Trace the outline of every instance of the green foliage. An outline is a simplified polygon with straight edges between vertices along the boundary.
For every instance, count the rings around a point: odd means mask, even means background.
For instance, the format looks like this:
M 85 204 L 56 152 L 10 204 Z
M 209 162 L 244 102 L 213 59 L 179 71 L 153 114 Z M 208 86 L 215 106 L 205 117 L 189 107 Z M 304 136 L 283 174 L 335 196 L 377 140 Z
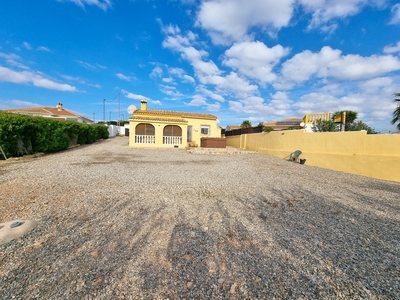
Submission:
M 332 121 L 334 120 L 319 120 L 316 125 L 317 131 L 322 132 L 330 132 L 337 131 L 336 128 L 336 124 Z
M 345 131 L 352 131 L 349 129 L 351 124 L 354 123 L 358 116 L 358 113 L 356 112 L 347 110 L 347 111 L 339 111 L 334 113 L 334 116 L 340 115 L 344 112 L 346 113 L 345 127 Z
M 82 144 L 93 143 L 95 140 L 108 138 L 108 130 L 106 126 L 102 125 L 92 125 L 63 121 L 40 117 L 34 117 L 16 114 L 0 112 L 0 144 L 8 157 L 34 153 L 39 152 L 55 152 L 67 149 L 70 146 L 77 143 Z
M 393 113 L 393 118 L 391 122 L 394 126 L 395 124 L 398 130 L 399 129 L 400 131 L 400 93 L 395 93 L 394 96 L 394 102 L 398 104 L 396 108 Z M 397 122 L 397 126 L 396 124 Z
M 357 112 L 351 111 L 340 111 L 334 113 L 334 116 L 342 114 L 344 112 L 346 112 L 346 114 L 345 131 L 357 131 L 366 130 L 368 134 L 373 134 L 377 133 L 374 128 L 371 127 L 365 123 L 363 121 L 359 120 L 356 121 L 358 114 Z M 399 93 L 399 97 L 398 101 L 400 101 L 400 95 Z
M 120 121 L 108 121 L 105 123 L 102 121 L 98 122 L 98 124 L 116 125 L 118 125 L 118 122 L 119 122 L 119 126 L 124 126 L 125 124 L 129 124 L 129 121 L 125 120 L 120 120 Z
M 251 121 L 249 120 L 244 120 L 241 125 L 241 128 L 248 128 L 252 127 Z
M 287 128 L 283 130 L 297 130 L 302 128 L 299 126 L 290 126 Z
M 270 132 L 274 130 L 273 127 L 268 126 L 264 126 L 266 127 L 263 127 L 263 132 Z
M 366 130 L 368 134 L 374 134 L 378 133 L 373 128 L 369 126 L 365 123 L 363 121 L 359 120 L 359 121 L 352 122 L 348 127 L 347 130 L 350 131 L 357 131 Z

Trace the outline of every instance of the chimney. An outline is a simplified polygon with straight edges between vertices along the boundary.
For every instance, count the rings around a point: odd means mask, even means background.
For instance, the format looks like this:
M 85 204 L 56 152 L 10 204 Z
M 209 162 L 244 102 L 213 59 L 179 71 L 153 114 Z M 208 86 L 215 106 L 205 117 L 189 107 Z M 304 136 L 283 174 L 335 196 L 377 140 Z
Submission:
M 141 100 L 140 110 L 147 110 L 147 100 L 143 99 L 144 100 Z
M 58 111 L 61 111 L 62 110 L 62 106 L 63 106 L 61 102 L 58 102 L 57 106 L 56 107 Z

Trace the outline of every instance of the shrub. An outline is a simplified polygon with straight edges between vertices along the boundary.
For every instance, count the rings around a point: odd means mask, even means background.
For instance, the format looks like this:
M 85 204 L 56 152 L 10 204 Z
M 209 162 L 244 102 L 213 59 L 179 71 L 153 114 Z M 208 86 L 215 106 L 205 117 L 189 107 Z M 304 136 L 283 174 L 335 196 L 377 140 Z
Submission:
M 318 120 L 316 124 L 317 131 L 322 132 L 330 132 L 337 131 L 336 126 L 336 124 L 331 120 Z
M 363 121 L 359 120 L 349 124 L 347 130 L 350 131 L 355 131 L 366 130 L 368 134 L 375 134 L 377 133 L 374 128 L 373 128 L 369 126 L 365 123 Z
M 106 126 L 102 125 L 92 125 L 52 119 L 41 117 L 34 117 L 10 113 L 0 112 L 0 144 L 7 156 L 19 156 L 32 153 L 41 152 L 54 152 L 64 150 L 70 146 L 77 143 L 81 144 L 92 143 L 100 139 L 104 139 L 108 138 L 108 131 Z
M 266 127 L 263 127 L 263 132 L 268 132 L 266 133 L 273 131 L 274 130 L 273 127 L 268 126 L 264 126 Z

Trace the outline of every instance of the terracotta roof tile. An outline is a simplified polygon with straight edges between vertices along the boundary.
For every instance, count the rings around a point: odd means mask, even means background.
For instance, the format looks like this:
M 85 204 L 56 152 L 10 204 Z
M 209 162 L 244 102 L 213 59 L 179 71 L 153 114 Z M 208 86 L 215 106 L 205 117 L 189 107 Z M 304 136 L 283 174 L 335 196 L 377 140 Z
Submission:
M 28 108 L 23 108 L 9 109 L 6 111 L 15 112 L 20 112 L 36 114 L 49 115 L 60 116 L 81 117 L 81 116 L 65 109 L 58 110 L 57 108 L 49 107 L 30 107 Z
M 130 120 L 139 121 L 157 121 L 170 122 L 183 123 L 187 123 L 187 121 L 182 118 L 167 118 L 159 117 L 141 116 L 135 116 Z
M 209 119 L 216 120 L 217 118 L 216 116 L 209 114 L 200 113 L 182 112 L 171 111 L 155 110 L 139 110 L 141 109 L 134 111 L 134 115 L 168 115 L 177 116 L 183 118 L 196 118 Z

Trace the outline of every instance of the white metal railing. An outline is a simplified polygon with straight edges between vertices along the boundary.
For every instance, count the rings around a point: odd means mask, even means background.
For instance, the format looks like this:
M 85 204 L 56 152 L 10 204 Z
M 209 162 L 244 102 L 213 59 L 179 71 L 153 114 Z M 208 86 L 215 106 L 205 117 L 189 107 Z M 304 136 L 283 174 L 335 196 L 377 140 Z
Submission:
M 163 136 L 163 144 L 169 144 L 171 145 L 182 144 L 182 137 L 178 136 Z
M 138 144 L 154 144 L 155 142 L 155 136 L 153 135 L 135 135 L 135 143 Z

